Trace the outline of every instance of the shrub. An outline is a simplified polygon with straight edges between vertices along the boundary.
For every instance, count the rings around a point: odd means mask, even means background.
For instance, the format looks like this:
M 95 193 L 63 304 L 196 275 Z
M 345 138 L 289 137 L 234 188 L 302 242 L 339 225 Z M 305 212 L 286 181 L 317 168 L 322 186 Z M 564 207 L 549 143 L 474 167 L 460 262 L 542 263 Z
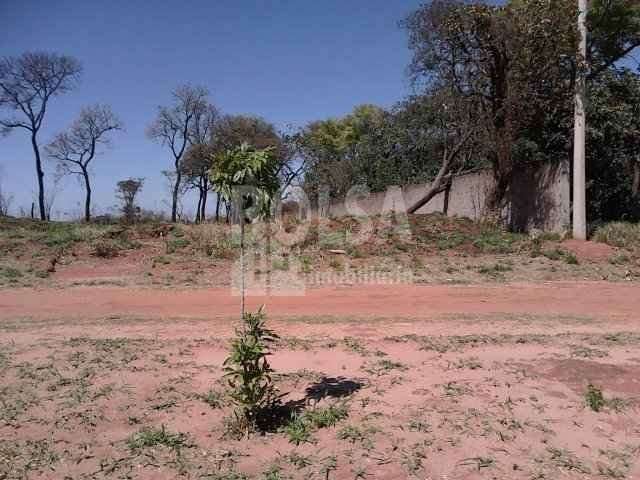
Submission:
M 605 243 L 617 247 L 631 248 L 640 246 L 640 224 L 635 224 L 627 222 L 612 222 L 599 227 L 594 234 L 594 240 L 598 242 Z
M 0 269 L 0 275 L 8 279 L 13 280 L 23 277 L 23 273 L 19 270 L 15 268 L 11 267 L 5 267 Z
M 223 259 L 233 259 L 235 256 L 235 247 L 231 235 L 227 232 L 219 230 L 217 226 L 202 225 L 190 231 L 194 250 L 201 251 L 205 256 Z
M 191 244 L 189 240 L 181 237 L 172 239 L 166 241 L 166 253 L 169 254 L 175 253 L 178 250 L 184 249 Z
M 261 307 L 257 313 L 244 313 L 242 328 L 236 329 L 236 337 L 232 342 L 230 354 L 224 363 L 225 376 L 230 388 L 230 397 L 237 407 L 234 413 L 237 426 L 247 433 L 255 429 L 268 411 L 276 406 L 278 399 L 277 391 L 272 380 L 272 370 L 266 358 L 271 354 L 270 345 L 279 338 L 275 333 L 266 327 L 266 319 Z
M 101 258 L 114 258 L 118 256 L 120 250 L 120 246 L 116 242 L 109 240 L 102 240 L 97 242 L 94 246 L 94 255 Z
M 571 252 L 566 252 L 565 256 L 564 257 L 565 262 L 570 265 L 577 265 L 580 263 L 579 262 L 575 254 Z
M 577 258 L 574 253 L 565 250 L 560 248 L 553 249 L 547 250 L 541 253 L 547 258 L 554 261 L 564 260 L 567 264 L 572 265 L 578 265 L 579 263 Z

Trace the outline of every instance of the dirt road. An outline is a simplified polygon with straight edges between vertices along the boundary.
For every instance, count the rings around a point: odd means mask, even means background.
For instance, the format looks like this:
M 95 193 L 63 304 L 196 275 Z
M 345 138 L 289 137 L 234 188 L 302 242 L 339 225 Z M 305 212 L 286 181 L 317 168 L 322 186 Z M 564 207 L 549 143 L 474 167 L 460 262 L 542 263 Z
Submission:
M 640 284 L 593 282 L 560 282 L 562 283 L 465 286 L 390 285 L 330 287 L 310 289 L 298 296 L 249 296 L 248 305 L 250 309 L 265 303 L 270 317 L 306 317 L 319 316 L 383 318 L 426 318 L 446 314 L 490 314 L 495 313 L 571 315 L 631 318 L 640 311 Z M 163 290 L 91 287 L 80 287 L 62 290 L 47 289 L 43 290 L 22 289 L 0 291 L 0 319 L 31 318 L 100 318 L 112 315 L 148 318 L 221 318 L 236 315 L 240 299 L 228 289 Z

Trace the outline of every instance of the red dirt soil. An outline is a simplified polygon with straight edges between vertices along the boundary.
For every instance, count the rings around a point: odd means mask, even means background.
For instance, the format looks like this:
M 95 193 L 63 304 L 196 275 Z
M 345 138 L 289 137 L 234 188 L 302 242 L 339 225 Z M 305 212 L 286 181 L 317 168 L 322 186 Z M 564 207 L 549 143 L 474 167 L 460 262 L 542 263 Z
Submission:
M 607 244 L 589 241 L 582 241 L 571 239 L 563 242 L 563 246 L 574 253 L 581 261 L 605 261 L 610 258 L 614 254 L 616 250 Z
M 266 302 L 270 326 L 283 337 L 271 359 L 287 401 L 303 402 L 308 410 L 316 406 L 308 391 L 331 384 L 356 387 L 319 400 L 320 407 L 345 399 L 350 415 L 336 426 L 313 432 L 314 442 L 295 446 L 282 431 L 240 440 L 224 438 L 224 420 L 231 406 L 211 408 L 201 400 L 209 389 L 221 389 L 228 341 L 237 323 L 239 300 L 229 289 L 167 290 L 89 287 L 58 290 L 17 289 L 0 291 L 0 341 L 8 365 L 2 378 L 6 405 L 15 405 L 0 423 L 0 447 L 11 454 L 0 466 L 12 478 L 133 478 L 161 480 L 179 478 L 246 478 L 225 471 L 225 463 L 257 480 L 273 464 L 284 465 L 292 479 L 323 478 L 346 480 L 365 477 L 384 480 L 414 478 L 474 480 L 586 479 L 609 478 L 640 479 L 640 416 L 640 321 L 640 285 L 635 283 L 567 282 L 559 283 L 468 286 L 384 285 L 308 289 L 303 296 L 249 297 L 249 309 Z M 155 447 L 133 450 L 126 443 L 145 428 L 165 428 L 170 432 L 186 432 L 194 446 L 182 448 L 179 464 L 170 450 Z M 588 383 L 596 384 L 613 403 L 600 413 L 590 410 L 584 400 Z M 61 459 L 40 464 L 32 445 L 53 451 Z M 303 471 L 286 463 L 293 454 L 314 459 Z M 329 478 L 322 471 L 322 462 L 333 454 L 338 461 Z M 339 436 L 344 432 L 362 432 L 362 439 Z M 188 471 L 179 476 L 180 464 Z
M 250 296 L 247 301 L 249 309 L 266 303 L 270 317 L 295 317 L 328 316 L 383 318 L 422 318 L 446 314 L 475 314 L 508 313 L 628 317 L 640 311 L 640 285 L 598 282 L 562 282 L 542 284 L 517 284 L 493 286 L 460 286 L 388 285 L 341 287 L 307 289 L 302 296 Z M 79 287 L 62 290 L 41 290 L 25 289 L 0 291 L 0 320 L 21 317 L 44 318 L 97 318 L 114 315 L 122 316 L 188 318 L 222 318 L 236 315 L 240 300 L 227 288 L 188 290 L 161 290 L 93 287 Z

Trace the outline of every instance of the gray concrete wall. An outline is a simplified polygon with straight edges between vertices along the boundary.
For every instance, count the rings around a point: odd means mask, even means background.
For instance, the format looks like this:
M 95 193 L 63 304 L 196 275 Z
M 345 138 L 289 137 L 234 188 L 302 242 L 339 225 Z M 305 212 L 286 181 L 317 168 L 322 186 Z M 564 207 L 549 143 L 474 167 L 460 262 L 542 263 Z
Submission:
M 563 231 L 570 222 L 570 193 L 568 167 L 565 163 L 534 170 L 520 169 L 514 176 L 504 217 L 512 229 L 518 231 L 528 231 L 534 228 L 550 231 Z M 348 215 L 374 215 L 391 212 L 404 212 L 424 195 L 429 185 L 424 184 L 391 187 L 385 192 L 378 192 L 370 194 L 358 194 L 357 189 L 344 201 L 332 203 L 320 209 L 320 215 L 338 217 Z M 447 215 L 465 217 L 480 221 L 487 216 L 486 203 L 495 183 L 490 171 L 484 170 L 459 176 L 454 179 L 448 194 Z M 418 215 L 444 211 L 446 192 L 442 192 L 434 197 L 430 202 L 418 210 Z

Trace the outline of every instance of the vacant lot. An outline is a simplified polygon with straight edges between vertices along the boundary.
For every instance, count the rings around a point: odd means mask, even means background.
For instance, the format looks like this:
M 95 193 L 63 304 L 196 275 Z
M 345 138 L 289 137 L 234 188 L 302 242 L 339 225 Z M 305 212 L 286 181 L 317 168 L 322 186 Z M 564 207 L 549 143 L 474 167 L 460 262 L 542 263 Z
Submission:
M 143 228 L 19 225 L 2 231 L 4 282 L 0 301 L 0 478 L 65 478 L 360 479 L 479 479 L 636 478 L 640 473 L 640 380 L 640 287 L 637 283 L 638 262 L 634 249 L 615 249 L 602 244 L 576 244 L 549 237 L 540 241 L 440 218 L 412 225 L 413 242 L 379 234 L 353 251 L 337 240 L 306 241 L 277 261 L 309 256 L 305 296 L 250 297 L 251 308 L 266 302 L 270 326 L 281 336 L 271 358 L 283 406 L 263 433 L 238 439 L 229 427 L 233 410 L 223 375 L 223 364 L 238 321 L 238 300 L 228 288 L 236 252 L 231 234 L 212 229 L 212 248 L 203 252 L 198 239 L 205 226 L 155 231 Z M 340 284 L 321 287 L 311 281 L 316 271 L 339 271 L 335 261 L 369 267 L 392 261 L 418 272 L 410 285 L 370 286 Z M 433 226 L 434 220 L 450 226 L 447 234 Z M 287 271 L 278 263 L 267 270 Z
M 3 319 L 0 352 L 1 391 L 0 466 L 1 478 L 162 478 L 370 478 L 634 478 L 634 464 L 640 451 L 640 424 L 637 413 L 640 394 L 640 325 L 631 317 L 613 309 L 611 316 L 498 313 L 367 320 L 326 316 L 272 319 L 272 325 L 282 337 L 271 360 L 287 412 L 271 430 L 245 440 L 231 437 L 225 427 L 232 410 L 225 392 L 222 367 L 235 321 L 223 320 L 119 317 L 70 320 L 59 318 L 12 321 Z

